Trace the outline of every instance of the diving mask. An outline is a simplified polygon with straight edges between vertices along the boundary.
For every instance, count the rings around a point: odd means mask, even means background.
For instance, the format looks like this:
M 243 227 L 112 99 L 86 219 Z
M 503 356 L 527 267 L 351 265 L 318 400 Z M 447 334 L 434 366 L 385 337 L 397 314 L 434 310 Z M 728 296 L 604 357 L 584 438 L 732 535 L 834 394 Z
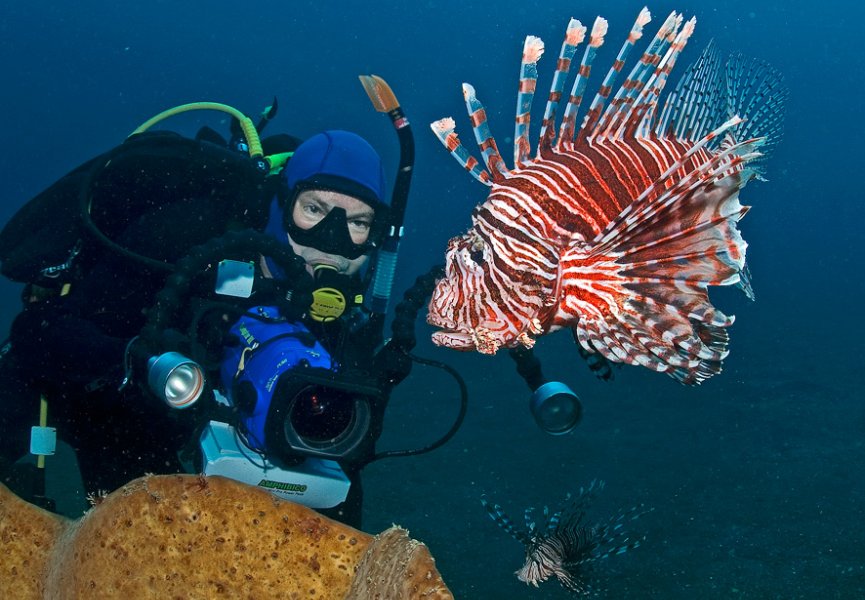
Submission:
M 335 206 L 330 209 L 325 217 L 309 229 L 303 229 L 296 224 L 292 216 L 292 210 L 286 210 L 284 214 L 284 229 L 297 244 L 313 248 L 327 254 L 338 255 L 353 260 L 371 252 L 375 247 L 372 233 L 367 241 L 361 244 L 354 243 L 350 234 L 346 211 L 342 207 Z

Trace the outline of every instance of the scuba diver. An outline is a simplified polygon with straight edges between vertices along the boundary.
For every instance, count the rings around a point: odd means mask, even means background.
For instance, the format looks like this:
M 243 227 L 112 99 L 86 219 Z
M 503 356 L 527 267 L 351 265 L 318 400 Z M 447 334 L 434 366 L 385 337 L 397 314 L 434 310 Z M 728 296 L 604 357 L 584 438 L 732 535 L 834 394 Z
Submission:
M 24 497 L 45 499 L 33 464 L 15 460 L 28 453 L 51 454 L 32 447 L 48 421 L 75 451 L 87 492 L 111 491 L 146 473 L 197 472 L 224 474 L 275 490 L 359 528 L 362 494 L 359 470 L 377 457 L 374 450 L 390 390 L 410 373 L 413 331 L 402 337 L 403 344 L 385 343 L 381 333 L 384 310 L 372 311 L 363 305 L 366 289 L 378 274 L 393 279 L 387 265 L 369 265 L 374 251 L 395 254 L 414 153 L 406 122 L 397 105 L 389 109 L 401 143 L 401 173 L 395 184 L 396 207 L 389 206 L 381 158 L 369 143 L 353 132 L 328 130 L 303 141 L 283 134 L 262 139 L 257 153 L 249 148 L 274 111 L 252 131 L 234 125 L 230 142 L 206 127 L 193 140 L 171 133 L 140 130 L 119 147 L 82 165 L 29 202 L 0 234 L 3 274 L 25 283 L 23 310 L 15 319 L 0 355 L 0 480 Z M 34 432 L 41 399 L 51 410 Z M 197 402 L 209 392 L 221 402 Z M 457 424 L 435 447 L 455 433 Z M 237 473 L 252 465 L 254 474 Z M 414 316 L 422 302 L 414 299 Z

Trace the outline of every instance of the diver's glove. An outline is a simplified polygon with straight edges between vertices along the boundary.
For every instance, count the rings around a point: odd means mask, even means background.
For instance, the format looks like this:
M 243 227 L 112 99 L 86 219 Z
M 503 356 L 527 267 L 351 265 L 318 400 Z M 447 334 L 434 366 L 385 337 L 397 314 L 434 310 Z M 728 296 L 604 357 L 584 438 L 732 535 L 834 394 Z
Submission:
M 312 285 L 296 286 L 288 292 L 284 300 L 279 303 L 279 310 L 281 315 L 290 320 L 298 321 L 303 319 L 308 313 L 313 302 Z
M 146 381 L 147 367 L 147 362 L 152 353 L 151 345 L 144 340 L 141 336 L 135 336 L 128 343 L 124 352 L 123 363 L 124 374 L 117 391 L 123 391 L 133 382 L 141 382 Z
M 191 350 L 189 338 L 176 329 L 168 329 L 160 333 L 157 343 L 142 336 L 136 336 L 128 342 L 124 355 L 124 377 L 119 387 L 120 391 L 124 390 L 130 383 L 134 382 L 146 385 L 150 358 L 171 350 L 188 356 Z
M 410 374 L 413 362 L 410 355 L 410 349 L 392 339 L 376 354 L 374 361 L 374 367 L 379 376 L 380 381 L 386 386 L 393 387 L 399 384 Z

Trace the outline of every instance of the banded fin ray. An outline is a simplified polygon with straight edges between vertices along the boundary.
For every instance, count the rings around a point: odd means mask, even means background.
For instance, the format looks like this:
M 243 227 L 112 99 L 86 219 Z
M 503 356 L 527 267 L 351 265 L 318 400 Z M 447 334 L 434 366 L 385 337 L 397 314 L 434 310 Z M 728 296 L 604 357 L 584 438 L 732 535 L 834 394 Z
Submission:
M 572 18 L 569 23 L 559 56 L 545 109 L 541 130 L 539 136 L 538 157 L 540 157 L 543 151 L 551 149 L 555 135 L 556 114 L 573 60 L 579 45 L 584 41 L 587 29 L 580 21 Z
M 529 130 L 531 111 L 537 80 L 537 63 L 544 51 L 544 45 L 541 39 L 534 36 L 528 36 L 525 41 L 521 66 L 515 123 L 514 146 L 514 164 L 517 169 L 529 160 L 530 151 Z
M 455 131 L 455 121 L 451 118 L 445 118 L 433 123 L 431 127 L 433 131 L 442 143 L 456 160 L 478 181 L 488 186 L 492 186 L 490 173 L 481 167 L 479 163 L 468 151 L 460 141 Z
M 560 151 L 573 149 L 573 139 L 576 132 L 576 122 L 583 97 L 598 49 L 603 44 L 608 28 L 608 22 L 601 17 L 597 17 L 593 24 L 588 45 L 585 50 L 573 84 L 568 103 L 565 109 L 559 131 L 559 137 L 556 149 Z

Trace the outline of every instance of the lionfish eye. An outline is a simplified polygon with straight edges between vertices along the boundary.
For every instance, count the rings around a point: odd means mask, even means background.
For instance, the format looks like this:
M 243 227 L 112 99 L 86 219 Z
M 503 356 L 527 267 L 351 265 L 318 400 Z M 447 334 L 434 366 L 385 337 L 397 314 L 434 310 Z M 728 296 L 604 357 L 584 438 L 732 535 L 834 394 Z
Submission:
M 477 264 L 482 264 L 484 261 L 484 255 L 482 250 L 475 250 L 470 253 L 470 257 L 473 262 Z

